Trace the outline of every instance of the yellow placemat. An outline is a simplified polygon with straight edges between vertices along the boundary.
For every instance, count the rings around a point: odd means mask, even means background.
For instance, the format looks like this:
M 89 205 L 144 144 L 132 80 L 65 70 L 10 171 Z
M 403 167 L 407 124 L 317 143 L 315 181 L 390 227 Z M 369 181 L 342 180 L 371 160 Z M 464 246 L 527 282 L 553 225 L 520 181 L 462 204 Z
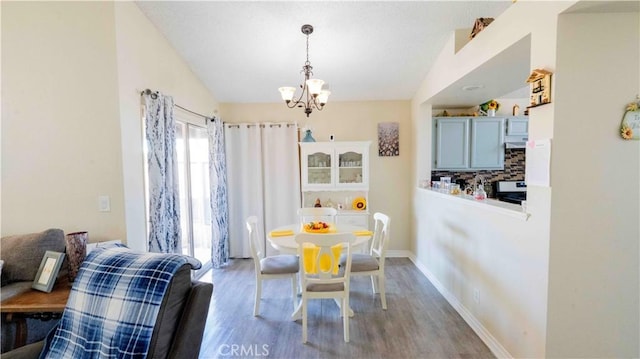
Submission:
M 373 234 L 373 232 L 371 231 L 355 231 L 352 233 L 356 236 L 372 236 Z
M 279 231 L 271 231 L 269 235 L 272 237 L 291 236 L 295 235 L 294 234 L 293 230 L 283 230 Z
M 316 266 L 316 258 L 318 255 L 320 248 L 316 246 L 304 246 L 303 251 L 304 268 L 306 273 L 314 274 L 318 273 L 318 269 Z M 331 250 L 334 257 L 334 261 L 333 274 L 338 274 L 339 268 L 339 263 L 340 257 L 342 250 L 342 244 L 338 244 L 331 247 Z M 331 263 L 331 259 L 325 252 L 320 258 L 319 264 L 321 272 L 326 272 L 330 270 Z

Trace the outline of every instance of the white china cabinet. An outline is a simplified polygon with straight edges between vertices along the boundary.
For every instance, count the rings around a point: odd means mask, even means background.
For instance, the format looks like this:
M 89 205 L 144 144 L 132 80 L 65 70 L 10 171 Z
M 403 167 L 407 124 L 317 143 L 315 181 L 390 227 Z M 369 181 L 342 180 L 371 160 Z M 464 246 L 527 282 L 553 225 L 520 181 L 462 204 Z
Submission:
M 369 173 L 369 153 L 370 141 L 344 142 L 300 142 L 301 158 L 301 183 L 303 206 L 312 208 L 318 199 L 322 206 L 331 206 L 338 209 L 338 224 L 342 223 L 360 226 L 368 228 L 369 216 L 368 207 Z M 367 202 L 367 207 L 362 210 L 353 209 L 353 200 L 359 197 L 364 198 Z

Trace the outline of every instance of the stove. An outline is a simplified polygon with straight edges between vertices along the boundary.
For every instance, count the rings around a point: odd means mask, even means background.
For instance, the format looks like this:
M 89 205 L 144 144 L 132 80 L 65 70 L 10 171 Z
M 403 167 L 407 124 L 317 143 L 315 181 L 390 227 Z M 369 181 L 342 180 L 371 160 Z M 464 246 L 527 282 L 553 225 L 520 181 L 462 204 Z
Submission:
M 496 199 L 506 202 L 510 203 L 519 204 L 526 199 L 527 187 L 525 181 L 496 181 L 495 195 Z

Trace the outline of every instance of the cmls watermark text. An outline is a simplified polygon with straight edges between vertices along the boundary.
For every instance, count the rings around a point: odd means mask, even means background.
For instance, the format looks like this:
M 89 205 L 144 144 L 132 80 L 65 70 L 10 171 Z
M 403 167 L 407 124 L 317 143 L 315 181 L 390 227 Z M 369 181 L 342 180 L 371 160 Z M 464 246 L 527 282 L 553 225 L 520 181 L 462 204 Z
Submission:
M 218 355 L 222 356 L 237 357 L 265 357 L 269 355 L 269 344 L 264 344 L 260 345 L 256 344 L 247 345 L 243 344 L 223 344 L 218 347 Z

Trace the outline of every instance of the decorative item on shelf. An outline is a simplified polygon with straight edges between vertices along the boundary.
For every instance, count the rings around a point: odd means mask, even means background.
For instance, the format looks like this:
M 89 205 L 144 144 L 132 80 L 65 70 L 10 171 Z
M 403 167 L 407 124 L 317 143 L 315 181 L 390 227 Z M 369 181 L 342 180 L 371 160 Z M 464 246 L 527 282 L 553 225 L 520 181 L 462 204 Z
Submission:
M 314 207 L 322 207 L 321 203 L 320 198 L 317 198 L 314 204 Z
M 530 103 L 529 108 L 538 106 L 546 104 L 551 102 L 551 78 L 552 72 L 542 69 L 534 69 L 526 81 L 528 83 L 530 83 Z
M 334 208 L 334 204 L 331 200 L 330 197 L 326 202 L 324 206 L 325 207 L 327 207 Z
M 300 141 L 305 142 L 316 142 L 314 138 L 312 136 L 312 131 L 309 129 L 308 128 L 305 132 L 305 137 Z
M 500 105 L 497 101 L 492 99 L 480 105 L 479 106 L 480 112 L 492 117 L 495 116 L 496 111 L 499 109 Z
M 520 107 L 516 104 L 515 104 L 512 109 L 512 115 L 514 116 L 518 116 L 519 114 Z
M 344 209 L 352 208 L 352 204 L 353 200 L 352 197 L 348 196 L 346 197 L 345 198 Z
M 365 210 L 366 208 L 366 199 L 363 197 L 358 197 L 353 200 L 352 208 L 356 210 Z
M 620 133 L 622 138 L 626 140 L 640 140 L 640 95 L 639 95 L 636 102 L 632 102 L 627 105 L 621 122 L 620 129 Z
M 88 240 L 88 232 L 73 232 L 75 233 L 70 233 L 65 236 L 66 242 L 66 251 L 68 259 L 68 264 L 69 266 L 68 273 L 69 283 L 74 281 L 80 267 L 86 256 L 86 248 Z
M 485 28 L 491 23 L 494 21 L 494 18 L 477 18 L 475 21 L 474 25 L 470 34 L 470 39 L 472 39 Z
M 297 99 L 293 99 L 296 89 L 295 87 L 283 87 L 279 88 L 282 98 L 286 103 L 289 108 L 299 107 L 303 107 L 308 118 L 314 107 L 319 111 L 323 109 L 331 92 L 325 89 L 323 90 L 324 81 L 319 79 L 312 79 L 311 76 L 313 75 L 311 63 L 309 61 L 309 35 L 314 32 L 313 26 L 306 24 L 301 27 L 301 31 L 306 37 L 306 61 L 301 71 L 304 75 L 304 80 L 300 87 L 303 91 Z

